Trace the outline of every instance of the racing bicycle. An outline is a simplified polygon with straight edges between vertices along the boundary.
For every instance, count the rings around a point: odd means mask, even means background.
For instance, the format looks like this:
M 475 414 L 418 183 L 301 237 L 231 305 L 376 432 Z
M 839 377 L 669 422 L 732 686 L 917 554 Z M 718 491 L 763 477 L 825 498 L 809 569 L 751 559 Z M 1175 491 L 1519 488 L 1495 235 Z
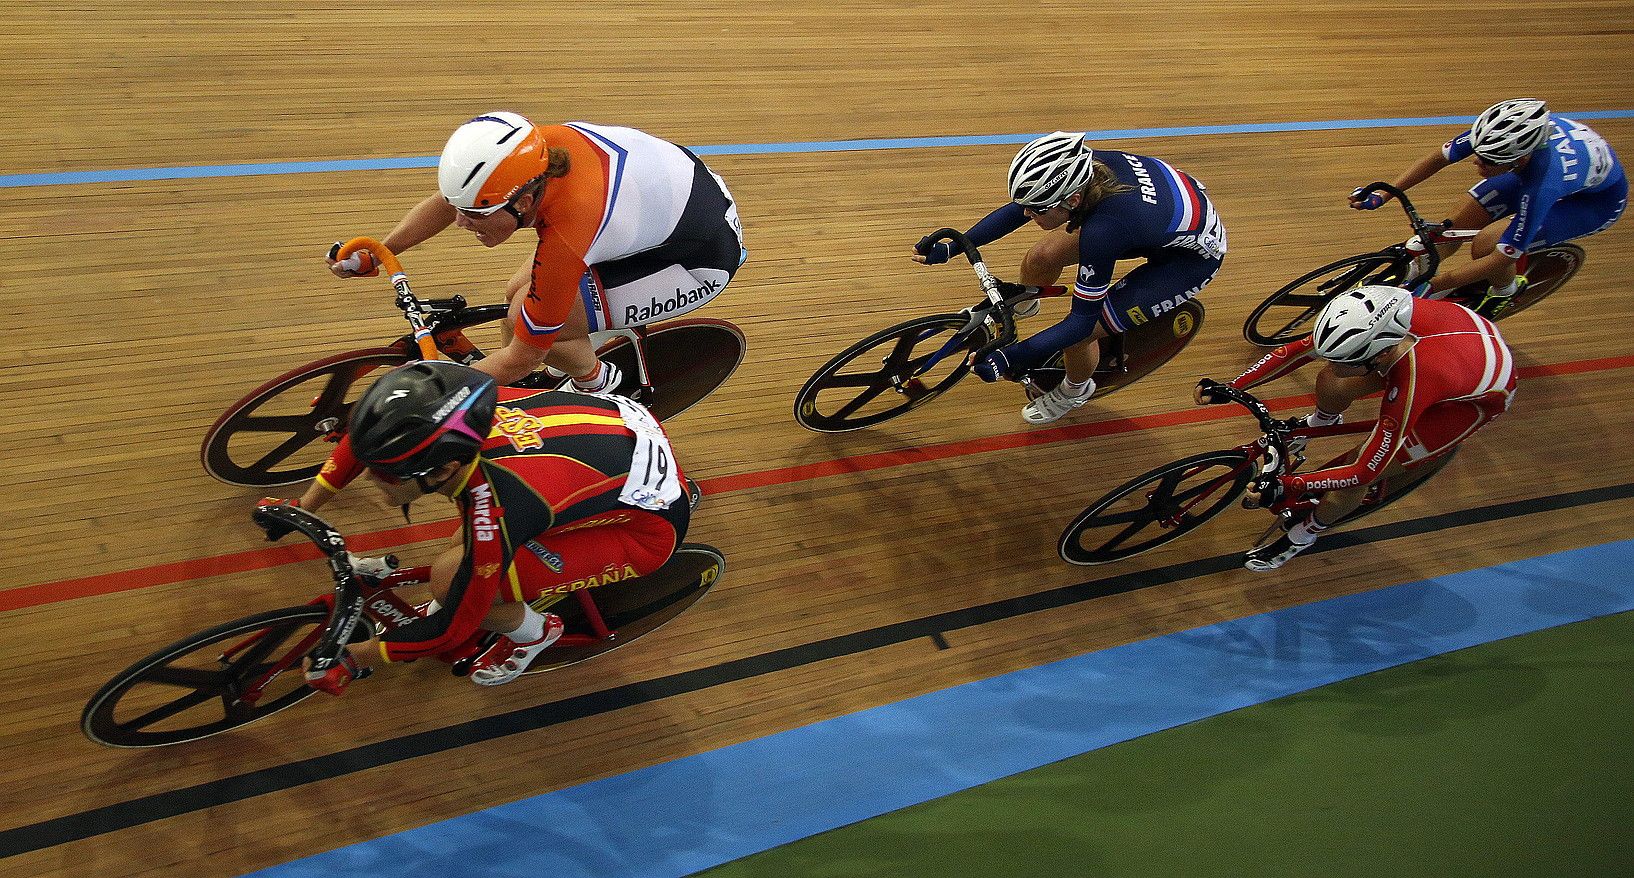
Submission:
M 842 351 L 814 373 L 795 396 L 795 420 L 803 426 L 816 432 L 844 432 L 873 426 L 909 412 L 942 395 L 970 373 L 972 365 L 987 354 L 1016 340 L 1016 308 L 1040 298 L 1065 294 L 1065 287 L 1034 287 L 998 281 L 987 268 L 977 247 L 962 233 L 946 227 L 924 238 L 921 247 L 948 240 L 971 262 L 985 298 L 960 312 L 934 314 L 909 320 L 874 333 Z M 1101 358 L 1094 374 L 1096 399 L 1133 383 L 1179 354 L 1203 323 L 1204 309 L 1200 302 L 1189 300 L 1155 319 L 1101 340 Z M 1060 351 L 1019 379 L 1030 400 L 1054 389 L 1066 375 Z
M 1130 480 L 1089 505 L 1062 533 L 1058 546 L 1061 559 L 1077 565 L 1095 565 L 1121 560 L 1161 546 L 1197 528 L 1242 498 L 1251 484 L 1262 493 L 1276 483 L 1276 477 L 1298 471 L 1305 461 L 1305 449 L 1310 439 L 1370 432 L 1376 421 L 1370 420 L 1319 427 L 1305 426 L 1302 420 L 1278 420 L 1264 403 L 1248 392 L 1204 378 L 1202 386 L 1212 402 L 1232 402 L 1242 406 L 1257 420 L 1262 436 L 1237 447 L 1187 456 Z M 1455 450 L 1396 476 L 1375 481 L 1360 506 L 1333 524 L 1344 524 L 1378 510 L 1411 492 L 1441 469 L 1456 454 Z M 1319 493 L 1287 494 L 1265 507 L 1278 518 L 1255 545 L 1263 544 L 1277 529 L 1318 505 Z M 1352 452 L 1329 461 L 1323 468 L 1344 463 Z
M 207 473 L 226 483 L 250 488 L 297 484 L 315 477 L 329 453 L 328 445 L 342 438 L 350 408 L 370 382 L 365 377 L 420 359 L 447 358 L 470 365 L 485 354 L 466 334 L 471 328 L 504 320 L 509 307 L 503 304 L 470 306 L 462 295 L 439 299 L 416 298 L 396 256 L 377 241 L 359 237 L 331 252 L 333 258 L 344 258 L 360 250 L 369 250 L 388 272 L 396 294 L 395 301 L 412 330 L 389 344 L 336 354 L 302 365 L 261 385 L 230 406 L 206 432 L 200 456 Z M 626 379 L 619 392 L 645 403 L 661 421 L 677 416 L 710 394 L 731 376 L 743 359 L 747 343 L 737 327 L 726 321 L 704 318 L 683 318 L 658 324 L 595 333 L 600 358 L 617 366 Z M 553 388 L 567 384 L 565 377 L 542 370 L 518 382 L 518 386 Z
M 1274 347 L 1305 338 L 1310 332 L 1309 324 L 1324 304 L 1341 293 L 1365 284 L 1399 285 L 1415 255 L 1401 242 L 1377 250 L 1341 259 L 1304 274 L 1272 294 L 1253 309 L 1244 324 L 1244 338 L 1255 345 Z M 1501 320 L 1524 311 L 1566 284 L 1585 263 L 1585 250 L 1574 244 L 1565 243 L 1537 248 L 1521 256 L 1516 270 L 1528 279 L 1528 284 L 1496 319 Z M 1453 230 L 1449 222 L 1425 223 L 1405 192 L 1387 183 L 1377 181 L 1360 190 L 1362 195 L 1380 192 L 1391 194 L 1404 210 L 1414 234 L 1426 242 L 1441 243 L 1474 237 L 1481 230 Z M 1451 300 L 1474 310 L 1484 296 L 1489 284 L 1481 281 L 1429 296 Z M 1441 260 L 1434 246 L 1427 248 L 1428 266 L 1420 278 L 1434 277 Z
M 81 729 L 90 740 L 112 747 L 143 748 L 185 743 L 235 729 L 297 704 L 318 691 L 306 684 L 306 668 L 320 673 L 335 666 L 349 641 L 366 639 L 369 625 L 376 634 L 402 627 L 420 618 L 417 607 L 394 590 L 427 582 L 430 567 L 396 569 L 391 557 L 379 576 L 357 572 L 342 535 L 312 513 L 290 505 L 257 506 L 252 519 L 272 536 L 296 530 L 313 542 L 327 560 L 335 588 L 307 603 L 255 614 L 206 629 L 160 649 L 116 675 L 93 695 L 82 712 Z M 718 550 L 703 544 L 681 544 L 663 567 L 648 576 L 586 583 L 564 598 L 548 594 L 534 603 L 562 617 L 567 628 L 558 640 L 538 654 L 525 673 L 541 673 L 602 654 L 654 630 L 698 601 L 723 574 L 726 560 Z M 497 636 L 481 631 L 460 648 L 443 655 L 456 675 L 468 675 L 473 661 Z

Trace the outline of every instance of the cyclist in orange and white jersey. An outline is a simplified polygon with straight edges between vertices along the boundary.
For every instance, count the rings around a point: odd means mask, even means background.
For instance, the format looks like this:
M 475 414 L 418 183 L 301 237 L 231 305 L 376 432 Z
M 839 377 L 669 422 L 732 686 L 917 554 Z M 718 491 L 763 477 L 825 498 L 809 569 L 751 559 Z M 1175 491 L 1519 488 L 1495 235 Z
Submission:
M 1317 535 L 1362 504 L 1370 485 L 1446 455 L 1476 431 L 1508 409 L 1517 385 L 1513 356 L 1492 322 L 1457 304 L 1438 300 L 1415 300 L 1407 290 L 1385 286 L 1364 286 L 1337 296 L 1318 313 L 1312 336 L 1276 349 L 1229 383 L 1242 390 L 1282 377 L 1318 357 L 1327 363 L 1317 379 L 1317 409 L 1304 420 L 1309 427 L 1336 424 L 1353 401 L 1374 392 L 1383 392 L 1378 422 L 1349 463 L 1312 472 L 1281 476 L 1276 492 L 1323 492 L 1320 506 L 1272 543 L 1249 552 L 1245 566 L 1256 571 L 1274 570 L 1314 543 Z M 1200 387 L 1196 401 L 1206 402 Z
M 620 377 L 613 366 L 598 362 L 588 339 L 588 332 L 638 326 L 691 311 L 718 296 L 746 257 L 736 205 L 722 180 L 687 149 L 634 129 L 575 123 L 540 126 L 515 113 L 495 111 L 460 125 L 446 144 L 438 168 L 439 192 L 418 204 L 382 242 L 395 253 L 416 245 L 453 224 L 472 232 L 484 246 L 496 247 L 526 226 L 540 237 L 534 253 L 506 289 L 513 335 L 503 349 L 474 365 L 506 384 L 518 380 L 545 362 L 574 378 L 574 388 L 592 393 L 616 389 Z M 342 278 L 378 272 L 366 251 L 330 266 Z

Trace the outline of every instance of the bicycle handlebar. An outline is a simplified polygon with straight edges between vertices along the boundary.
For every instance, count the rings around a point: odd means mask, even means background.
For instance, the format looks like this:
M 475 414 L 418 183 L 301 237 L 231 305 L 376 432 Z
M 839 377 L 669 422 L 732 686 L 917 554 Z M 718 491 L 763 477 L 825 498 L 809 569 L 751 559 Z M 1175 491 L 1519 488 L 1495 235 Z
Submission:
M 999 282 L 988 269 L 976 245 L 963 233 L 951 228 L 944 228 L 933 232 L 921 239 L 920 248 L 927 248 L 943 241 L 951 242 L 970 262 L 977 276 L 986 297 L 992 306 L 988 313 L 990 317 L 995 317 L 1001 329 L 992 341 L 972 353 L 973 361 L 979 361 L 990 352 L 1013 342 L 1018 337 L 1013 314 L 1013 307 L 1003 296 Z
M 363 614 L 364 597 L 352 568 L 344 539 L 341 534 L 313 513 L 295 506 L 281 505 L 258 505 L 252 514 L 252 520 L 270 533 L 275 526 L 297 531 L 311 540 L 327 558 L 335 584 L 333 614 L 320 642 L 313 648 L 311 671 L 323 672 L 339 663 L 342 654 Z
M 382 268 L 389 272 L 389 279 L 397 294 L 396 306 L 403 311 L 413 330 L 413 336 L 423 358 L 429 360 L 439 359 L 440 355 L 425 320 L 422 305 L 413 294 L 404 268 L 393 252 L 382 243 L 369 237 L 359 237 L 346 242 L 334 253 L 333 258 L 338 260 L 347 258 L 360 251 L 368 251 Z
M 1377 181 L 1361 188 L 1360 192 L 1363 196 L 1377 192 L 1388 194 L 1400 203 L 1414 232 L 1425 245 L 1430 262 L 1427 269 L 1420 277 L 1433 277 L 1438 271 L 1440 260 L 1440 253 L 1433 244 L 1437 237 L 1451 227 L 1451 220 L 1434 223 L 1425 222 L 1404 190 L 1386 182 Z
M 1281 475 L 1291 458 L 1288 447 L 1288 435 L 1295 427 L 1291 422 L 1275 417 L 1264 403 L 1247 391 L 1204 377 L 1199 382 L 1206 399 L 1216 403 L 1233 402 L 1242 406 L 1256 418 L 1263 433 L 1267 447 L 1274 451 L 1274 456 L 1255 481 L 1262 491 L 1277 476 Z

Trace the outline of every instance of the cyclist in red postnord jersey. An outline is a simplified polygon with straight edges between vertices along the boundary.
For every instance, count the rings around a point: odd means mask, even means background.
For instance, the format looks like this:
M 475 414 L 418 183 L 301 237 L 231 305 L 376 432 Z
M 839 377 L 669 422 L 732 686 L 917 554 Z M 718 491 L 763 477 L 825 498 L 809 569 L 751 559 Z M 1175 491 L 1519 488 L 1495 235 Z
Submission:
M 1322 308 L 1311 337 L 1277 348 L 1230 383 L 1242 390 L 1282 377 L 1316 358 L 1327 361 L 1317 380 L 1317 409 L 1304 420 L 1309 427 L 1339 423 L 1344 412 L 1358 397 L 1383 391 L 1378 422 L 1349 464 L 1280 477 L 1280 492 L 1324 492 L 1320 506 L 1273 542 L 1248 553 L 1245 566 L 1256 571 L 1274 570 L 1314 543 L 1316 536 L 1361 504 L 1371 484 L 1444 456 L 1476 431 L 1508 409 L 1516 389 L 1513 357 L 1493 323 L 1464 307 L 1446 301 L 1414 299 L 1407 290 L 1384 286 L 1367 286 L 1343 293 Z
M 351 648 L 353 658 L 365 666 L 371 656 L 393 661 L 439 655 L 460 647 L 483 629 L 505 635 L 474 661 L 472 680 L 485 686 L 509 682 L 562 633 L 562 620 L 539 609 L 581 588 L 604 585 L 653 573 L 667 561 L 688 530 L 690 508 L 677 462 L 664 431 L 646 410 L 622 397 L 499 387 L 491 375 L 442 360 L 400 366 L 377 381 L 354 406 L 346 439 L 333 454 L 323 477 L 335 491 L 365 472 L 392 503 L 405 505 L 431 492 L 449 497 L 458 505 L 464 524 L 454 543 L 433 562 L 430 587 L 435 599 L 422 619 Z

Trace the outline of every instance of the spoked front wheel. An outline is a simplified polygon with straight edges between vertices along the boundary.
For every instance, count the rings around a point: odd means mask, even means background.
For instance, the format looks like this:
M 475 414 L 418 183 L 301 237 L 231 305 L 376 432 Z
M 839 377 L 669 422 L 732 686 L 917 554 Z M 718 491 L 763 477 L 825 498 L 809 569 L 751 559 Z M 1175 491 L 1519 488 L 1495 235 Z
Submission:
M 228 484 L 249 487 L 268 487 L 298 483 L 315 477 L 332 449 L 326 439 L 337 435 L 345 428 L 350 407 L 368 386 L 366 377 L 409 362 L 414 358 L 398 348 L 376 348 L 348 352 L 315 361 L 269 381 L 232 405 L 207 432 L 200 452 L 203 465 L 212 476 Z
M 985 323 L 968 332 L 972 318 L 963 313 L 934 315 L 903 322 L 862 339 L 829 361 L 808 380 L 795 397 L 795 418 L 804 428 L 819 432 L 841 432 L 865 428 L 897 417 L 941 395 L 969 373 L 968 355 L 992 340 Z M 930 360 L 951 342 L 954 346 L 933 366 Z
M 1338 294 L 1367 282 L 1381 282 L 1401 258 L 1385 252 L 1355 256 L 1331 263 L 1308 273 L 1284 286 L 1254 308 L 1244 325 L 1244 338 L 1253 344 L 1266 347 L 1275 347 L 1302 339 L 1310 334 L 1309 325 L 1323 305 Z
M 1070 563 L 1081 565 L 1102 564 L 1131 557 L 1171 541 L 1209 520 L 1242 494 L 1255 473 L 1251 455 L 1239 450 L 1223 450 L 1190 456 L 1151 471 L 1118 487 L 1085 509 L 1064 531 L 1059 542 L 1060 557 Z
M 305 655 L 316 646 L 331 613 L 323 605 L 306 605 L 275 610 L 239 619 L 193 635 L 148 656 L 114 677 L 91 698 L 82 714 L 81 729 L 90 740 L 107 746 L 131 748 L 164 746 L 203 738 L 245 725 L 297 703 L 316 691 L 306 686 L 302 665 Z

